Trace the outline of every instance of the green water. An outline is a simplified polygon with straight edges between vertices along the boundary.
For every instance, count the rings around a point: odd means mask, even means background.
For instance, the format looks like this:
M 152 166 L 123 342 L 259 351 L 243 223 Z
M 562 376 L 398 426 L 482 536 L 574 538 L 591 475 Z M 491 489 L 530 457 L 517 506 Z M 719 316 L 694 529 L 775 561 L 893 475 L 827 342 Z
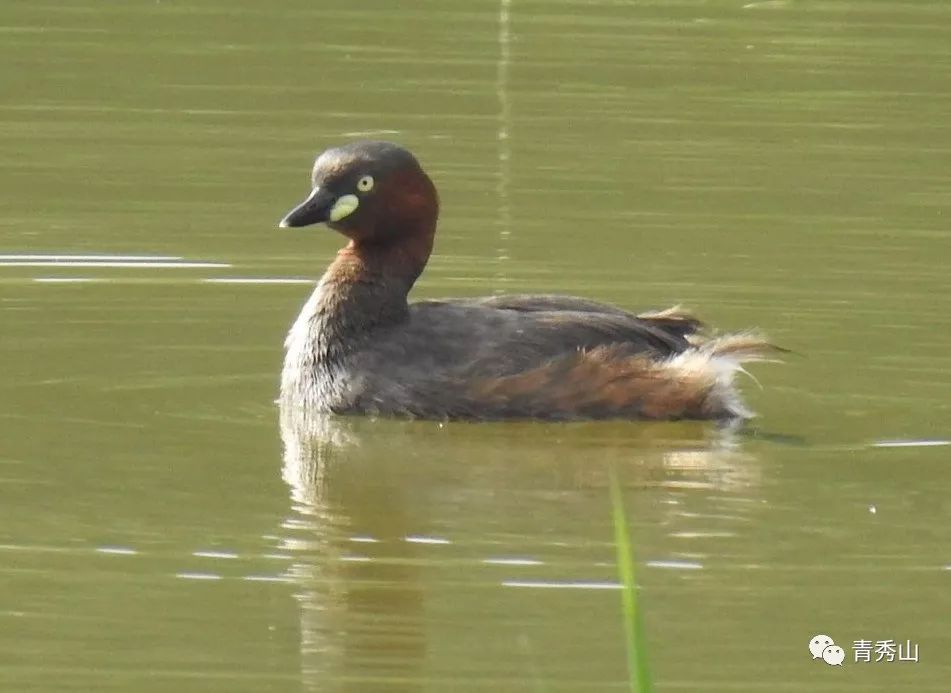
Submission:
M 7 0 L 0 7 L 0 619 L 0 691 L 625 691 L 627 678 L 609 491 L 612 471 L 623 484 L 653 674 L 658 691 L 945 691 L 951 672 L 951 447 L 919 443 L 951 441 L 951 232 L 951 7 L 939 1 L 431 1 L 414 3 L 219 0 L 98 3 Z M 419 297 L 534 291 L 574 293 L 639 309 L 683 303 L 725 330 L 757 326 L 794 352 L 784 365 L 757 365 L 743 387 L 759 417 L 753 435 L 732 435 L 697 424 L 469 425 L 356 420 L 317 421 L 308 433 L 281 423 L 275 404 L 283 335 L 309 291 L 307 284 L 219 281 L 314 278 L 342 241 L 326 229 L 278 230 L 275 222 L 304 194 L 314 152 L 360 135 L 395 139 L 415 150 L 440 187 L 443 209 L 437 251 L 416 292 Z M 854 662 L 853 640 L 917 642 L 920 662 Z M 821 632 L 847 648 L 842 668 L 811 660 L 806 643 Z M 33 256 L 107 256 L 122 267 Z M 172 259 L 126 262 L 125 255 Z

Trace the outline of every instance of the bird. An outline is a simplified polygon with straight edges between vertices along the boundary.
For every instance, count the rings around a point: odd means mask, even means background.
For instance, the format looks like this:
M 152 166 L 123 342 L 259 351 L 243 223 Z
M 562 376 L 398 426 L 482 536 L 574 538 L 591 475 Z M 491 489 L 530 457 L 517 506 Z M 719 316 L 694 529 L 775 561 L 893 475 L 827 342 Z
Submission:
M 637 313 L 585 298 L 561 295 L 497 295 L 488 297 L 409 301 L 409 294 L 432 254 L 440 203 L 435 185 L 411 151 L 389 141 L 355 141 L 328 149 L 317 156 L 312 172 L 310 194 L 279 221 L 283 229 L 323 223 L 348 239 L 319 280 L 286 337 L 280 405 L 310 412 L 448 420 L 500 421 L 528 419 L 558 421 L 600 419 L 737 421 L 752 417 L 734 382 L 745 361 L 772 360 L 779 349 L 755 332 L 708 336 L 699 320 L 679 307 Z

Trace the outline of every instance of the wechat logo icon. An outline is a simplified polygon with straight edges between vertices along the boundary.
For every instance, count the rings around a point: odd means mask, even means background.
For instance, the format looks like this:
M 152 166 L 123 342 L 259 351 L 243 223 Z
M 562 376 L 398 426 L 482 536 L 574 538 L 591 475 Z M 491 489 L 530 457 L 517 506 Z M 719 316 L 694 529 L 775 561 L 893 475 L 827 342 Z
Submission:
M 832 638 L 826 635 L 819 634 L 813 637 L 810 641 L 808 647 L 813 659 L 820 659 L 831 666 L 841 666 L 845 658 L 845 653 L 843 648 L 835 644 Z

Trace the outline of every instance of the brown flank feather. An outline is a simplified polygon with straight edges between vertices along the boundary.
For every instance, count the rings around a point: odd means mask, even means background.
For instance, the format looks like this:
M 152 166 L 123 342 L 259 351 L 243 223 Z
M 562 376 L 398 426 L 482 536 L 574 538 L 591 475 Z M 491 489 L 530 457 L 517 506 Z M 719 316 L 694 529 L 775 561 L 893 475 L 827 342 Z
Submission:
M 519 374 L 482 381 L 475 384 L 471 392 L 474 398 L 503 417 L 513 415 L 556 420 L 585 418 L 704 419 L 726 419 L 753 416 L 741 400 L 732 383 L 734 375 L 745 361 L 774 360 L 773 354 L 780 350 L 754 334 L 738 334 L 709 339 L 675 356 L 659 361 L 646 354 L 632 354 L 624 344 L 611 344 L 576 352 Z

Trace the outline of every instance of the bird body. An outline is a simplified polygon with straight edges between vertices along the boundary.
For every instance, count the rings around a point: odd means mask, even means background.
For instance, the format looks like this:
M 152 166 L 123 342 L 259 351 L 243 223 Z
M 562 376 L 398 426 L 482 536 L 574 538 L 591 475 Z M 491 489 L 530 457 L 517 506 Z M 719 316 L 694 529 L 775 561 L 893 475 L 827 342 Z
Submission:
M 439 207 L 435 187 L 411 153 L 391 143 L 359 142 L 323 152 L 314 166 L 312 194 L 282 220 L 281 226 L 299 226 L 323 222 L 351 239 L 326 271 L 288 334 L 281 388 L 283 404 L 313 411 L 444 419 L 730 419 L 750 416 L 732 382 L 743 361 L 766 358 L 772 347 L 750 333 L 704 339 L 699 321 L 679 309 L 637 314 L 587 299 L 554 295 L 517 295 L 483 298 L 408 302 L 408 294 L 431 254 Z

